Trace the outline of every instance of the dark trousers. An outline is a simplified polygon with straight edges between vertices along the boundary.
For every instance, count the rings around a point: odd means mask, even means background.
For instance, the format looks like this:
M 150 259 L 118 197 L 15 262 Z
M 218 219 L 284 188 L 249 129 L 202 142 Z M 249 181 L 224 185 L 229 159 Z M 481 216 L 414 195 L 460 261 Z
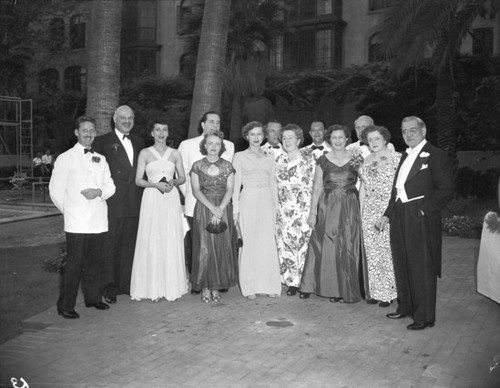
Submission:
M 414 322 L 425 323 L 435 321 L 437 275 L 429 247 L 428 219 L 420 214 L 419 201 L 414 201 L 404 204 L 398 200 L 395 206 L 395 210 L 391 220 L 390 233 L 398 298 L 398 313 L 413 316 Z
M 121 294 L 130 294 L 130 285 L 134 254 L 136 242 L 139 218 L 137 217 L 126 217 L 122 218 L 108 218 L 109 229 L 105 244 L 105 253 L 102 272 L 102 292 L 104 296 L 115 296 Z
M 192 270 L 192 237 L 193 221 L 193 217 L 186 216 L 187 221 L 189 225 L 190 229 L 185 235 L 184 239 L 185 259 L 186 264 L 189 275 L 190 274 Z
M 80 280 L 84 297 L 86 303 L 96 303 L 101 301 L 100 287 L 101 265 L 103 254 L 103 246 L 106 233 L 94 234 L 67 233 L 66 232 L 67 248 L 67 256 L 65 266 L 61 276 L 60 289 L 60 295 L 57 304 L 58 309 L 62 311 L 69 311 L 74 310 L 76 302 Z

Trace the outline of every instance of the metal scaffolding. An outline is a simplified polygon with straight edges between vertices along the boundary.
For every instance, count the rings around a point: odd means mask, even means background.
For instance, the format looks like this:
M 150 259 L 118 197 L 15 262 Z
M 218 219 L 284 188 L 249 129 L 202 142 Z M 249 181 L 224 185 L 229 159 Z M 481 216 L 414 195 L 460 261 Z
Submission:
M 26 173 L 31 177 L 33 173 L 32 164 L 33 156 L 33 125 L 32 100 L 13 97 L 0 96 L 0 142 L 4 149 L 6 154 L 15 158 L 15 164 L 17 172 L 22 173 Z

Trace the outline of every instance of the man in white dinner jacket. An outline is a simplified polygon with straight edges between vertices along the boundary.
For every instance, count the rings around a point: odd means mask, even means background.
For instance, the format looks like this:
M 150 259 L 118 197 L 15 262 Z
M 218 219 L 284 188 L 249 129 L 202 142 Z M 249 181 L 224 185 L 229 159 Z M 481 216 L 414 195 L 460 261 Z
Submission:
M 62 275 L 59 299 L 57 303 L 58 314 L 67 319 L 80 318 L 75 308 L 80 279 L 86 307 L 93 307 L 99 310 L 109 309 L 108 305 L 102 302 L 100 290 L 101 282 L 101 271 L 104 237 L 108 229 L 107 207 L 106 200 L 114 194 L 115 188 L 105 157 L 95 152 L 91 147 L 96 135 L 95 120 L 89 117 L 81 116 L 76 121 L 76 128 L 74 132 L 78 140 L 74 147 L 60 155 L 56 160 L 49 187 L 51 199 L 64 216 L 64 229 L 66 233 L 67 249 L 67 256 Z
M 200 143 L 203 139 L 205 135 L 210 134 L 220 130 L 220 114 L 214 111 L 208 111 L 203 116 L 200 122 L 199 130 L 201 134 L 197 137 L 185 140 L 180 143 L 178 150 L 182 157 L 186 178 L 186 182 L 179 187 L 185 199 L 185 210 L 184 214 L 188 222 L 191 229 L 192 229 L 193 216 L 196 199 L 192 192 L 190 177 L 190 172 L 192 167 L 195 162 L 206 157 L 201 152 L 200 147 Z M 234 155 L 234 144 L 228 140 L 224 140 L 225 150 L 221 157 L 231 163 Z M 186 251 L 186 259 L 188 270 L 191 273 L 191 266 L 192 262 L 190 253 Z M 185 244 L 191 245 L 191 230 L 186 235 L 185 240 Z

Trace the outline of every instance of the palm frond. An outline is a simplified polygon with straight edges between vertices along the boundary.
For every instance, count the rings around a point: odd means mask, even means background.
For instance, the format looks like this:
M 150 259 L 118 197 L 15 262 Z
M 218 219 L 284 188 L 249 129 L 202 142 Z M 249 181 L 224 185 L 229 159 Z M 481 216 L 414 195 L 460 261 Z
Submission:
M 450 23 L 449 28 L 442 30 L 442 34 L 437 40 L 438 43 L 433 58 L 433 64 L 438 70 L 445 66 L 449 59 L 453 57 L 459 50 L 462 43 L 468 32 L 471 31 L 473 21 L 483 12 L 485 0 L 469 0 L 463 4 L 462 8 L 458 9 Z
M 402 74 L 407 68 L 420 65 L 428 59 L 439 42 L 454 22 L 457 10 L 463 0 L 409 0 L 407 1 L 400 1 L 389 11 L 381 25 L 382 31 L 382 49 L 386 57 L 390 59 L 398 75 Z

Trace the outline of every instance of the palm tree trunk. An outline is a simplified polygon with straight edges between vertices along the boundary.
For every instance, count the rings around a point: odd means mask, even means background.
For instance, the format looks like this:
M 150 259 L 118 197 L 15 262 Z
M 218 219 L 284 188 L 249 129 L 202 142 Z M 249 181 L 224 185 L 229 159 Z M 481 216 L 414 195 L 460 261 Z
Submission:
M 188 138 L 199 136 L 197 131 L 199 121 L 204 113 L 211 110 L 220 111 L 222 93 L 223 75 L 225 63 L 227 40 L 227 36 L 229 21 L 231 0 L 206 0 L 205 2 L 197 63 L 192 105 L 191 107 L 190 124 Z
M 231 112 L 230 134 L 229 138 L 235 145 L 235 150 L 242 150 L 245 146 L 242 136 L 241 130 L 243 125 L 242 123 L 242 119 L 244 103 L 244 98 L 238 93 L 233 93 Z
M 451 74 L 444 69 L 438 76 L 436 90 L 436 98 L 435 102 L 437 123 L 437 143 L 440 148 L 448 152 L 451 156 L 455 158 L 457 153 L 455 112 L 454 105 L 455 88 Z
M 89 59 L 87 86 L 87 115 L 96 118 L 96 128 L 98 135 L 111 131 L 111 117 L 119 102 L 120 83 L 120 61 L 122 0 L 93 0 L 91 11 L 92 29 L 90 38 Z

